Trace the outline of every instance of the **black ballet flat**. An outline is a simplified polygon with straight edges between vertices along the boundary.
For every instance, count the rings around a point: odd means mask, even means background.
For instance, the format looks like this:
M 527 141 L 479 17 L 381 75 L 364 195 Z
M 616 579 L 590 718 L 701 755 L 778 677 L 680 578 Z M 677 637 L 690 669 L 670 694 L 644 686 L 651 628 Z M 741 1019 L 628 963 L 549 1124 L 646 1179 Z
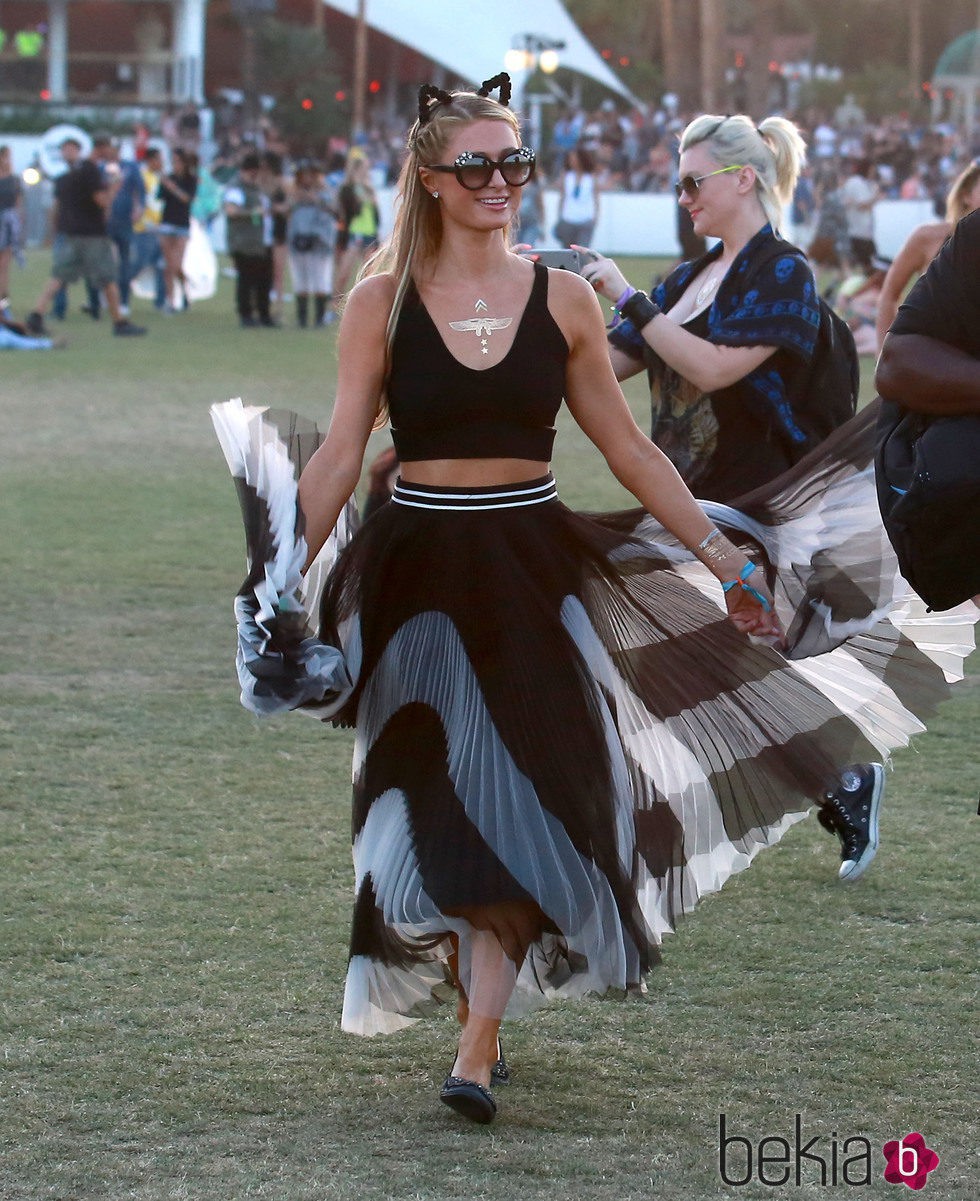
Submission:
M 509 1085 L 511 1081 L 510 1069 L 505 1060 L 502 1042 L 498 1039 L 497 1043 L 498 1057 L 491 1070 L 491 1083 L 497 1085 Z
M 453 1110 L 472 1121 L 483 1124 L 491 1123 L 496 1114 L 497 1107 L 490 1090 L 476 1082 L 450 1075 L 446 1079 L 440 1091 L 440 1099 Z

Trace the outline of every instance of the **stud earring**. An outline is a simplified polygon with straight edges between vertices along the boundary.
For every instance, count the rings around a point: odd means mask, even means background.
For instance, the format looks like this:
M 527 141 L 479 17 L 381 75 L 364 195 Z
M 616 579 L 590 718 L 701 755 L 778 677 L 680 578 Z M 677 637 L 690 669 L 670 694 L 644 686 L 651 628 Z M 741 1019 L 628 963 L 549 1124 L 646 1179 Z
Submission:
M 438 200 L 439 198 L 440 193 L 437 191 L 433 191 L 431 194 L 433 198 L 433 199 Z

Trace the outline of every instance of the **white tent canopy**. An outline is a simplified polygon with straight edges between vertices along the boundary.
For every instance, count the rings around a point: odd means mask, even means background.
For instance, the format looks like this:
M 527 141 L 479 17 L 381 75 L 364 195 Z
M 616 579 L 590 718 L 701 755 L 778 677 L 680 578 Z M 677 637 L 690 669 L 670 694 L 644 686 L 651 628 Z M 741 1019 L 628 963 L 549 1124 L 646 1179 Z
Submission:
M 524 46 L 524 37 L 565 42 L 559 54 L 561 65 L 591 78 L 632 101 L 633 97 L 576 26 L 560 0 L 493 0 L 489 3 L 477 3 L 472 0 L 364 0 L 366 24 L 436 62 L 466 82 L 477 83 L 503 70 L 506 51 Z M 358 14 L 358 0 L 324 0 L 326 6 L 354 18 Z

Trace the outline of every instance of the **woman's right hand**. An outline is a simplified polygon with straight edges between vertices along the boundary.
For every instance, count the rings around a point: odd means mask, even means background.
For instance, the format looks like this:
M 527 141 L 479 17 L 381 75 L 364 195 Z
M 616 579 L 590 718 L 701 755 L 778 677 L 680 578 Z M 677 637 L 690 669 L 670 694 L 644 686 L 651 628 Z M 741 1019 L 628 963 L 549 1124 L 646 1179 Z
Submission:
M 583 257 L 582 276 L 591 283 L 596 292 L 615 302 L 630 285 L 613 260 L 599 254 L 591 249 L 573 244 L 571 248 L 580 252 Z

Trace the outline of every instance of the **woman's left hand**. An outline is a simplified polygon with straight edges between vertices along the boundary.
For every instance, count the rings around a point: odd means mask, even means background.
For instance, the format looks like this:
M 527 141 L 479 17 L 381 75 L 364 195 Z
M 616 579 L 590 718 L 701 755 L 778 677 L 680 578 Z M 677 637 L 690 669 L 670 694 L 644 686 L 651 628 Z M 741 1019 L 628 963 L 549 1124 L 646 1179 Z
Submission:
M 760 638 L 775 639 L 778 645 L 782 645 L 785 636 L 774 606 L 772 594 L 761 577 L 761 572 L 753 572 L 751 578 L 751 591 L 737 585 L 724 593 L 729 619 L 741 632 Z
M 596 292 L 615 302 L 629 286 L 628 282 L 613 260 L 607 258 L 588 248 L 573 245 L 572 249 L 579 251 L 583 257 L 582 276 L 591 283 Z

